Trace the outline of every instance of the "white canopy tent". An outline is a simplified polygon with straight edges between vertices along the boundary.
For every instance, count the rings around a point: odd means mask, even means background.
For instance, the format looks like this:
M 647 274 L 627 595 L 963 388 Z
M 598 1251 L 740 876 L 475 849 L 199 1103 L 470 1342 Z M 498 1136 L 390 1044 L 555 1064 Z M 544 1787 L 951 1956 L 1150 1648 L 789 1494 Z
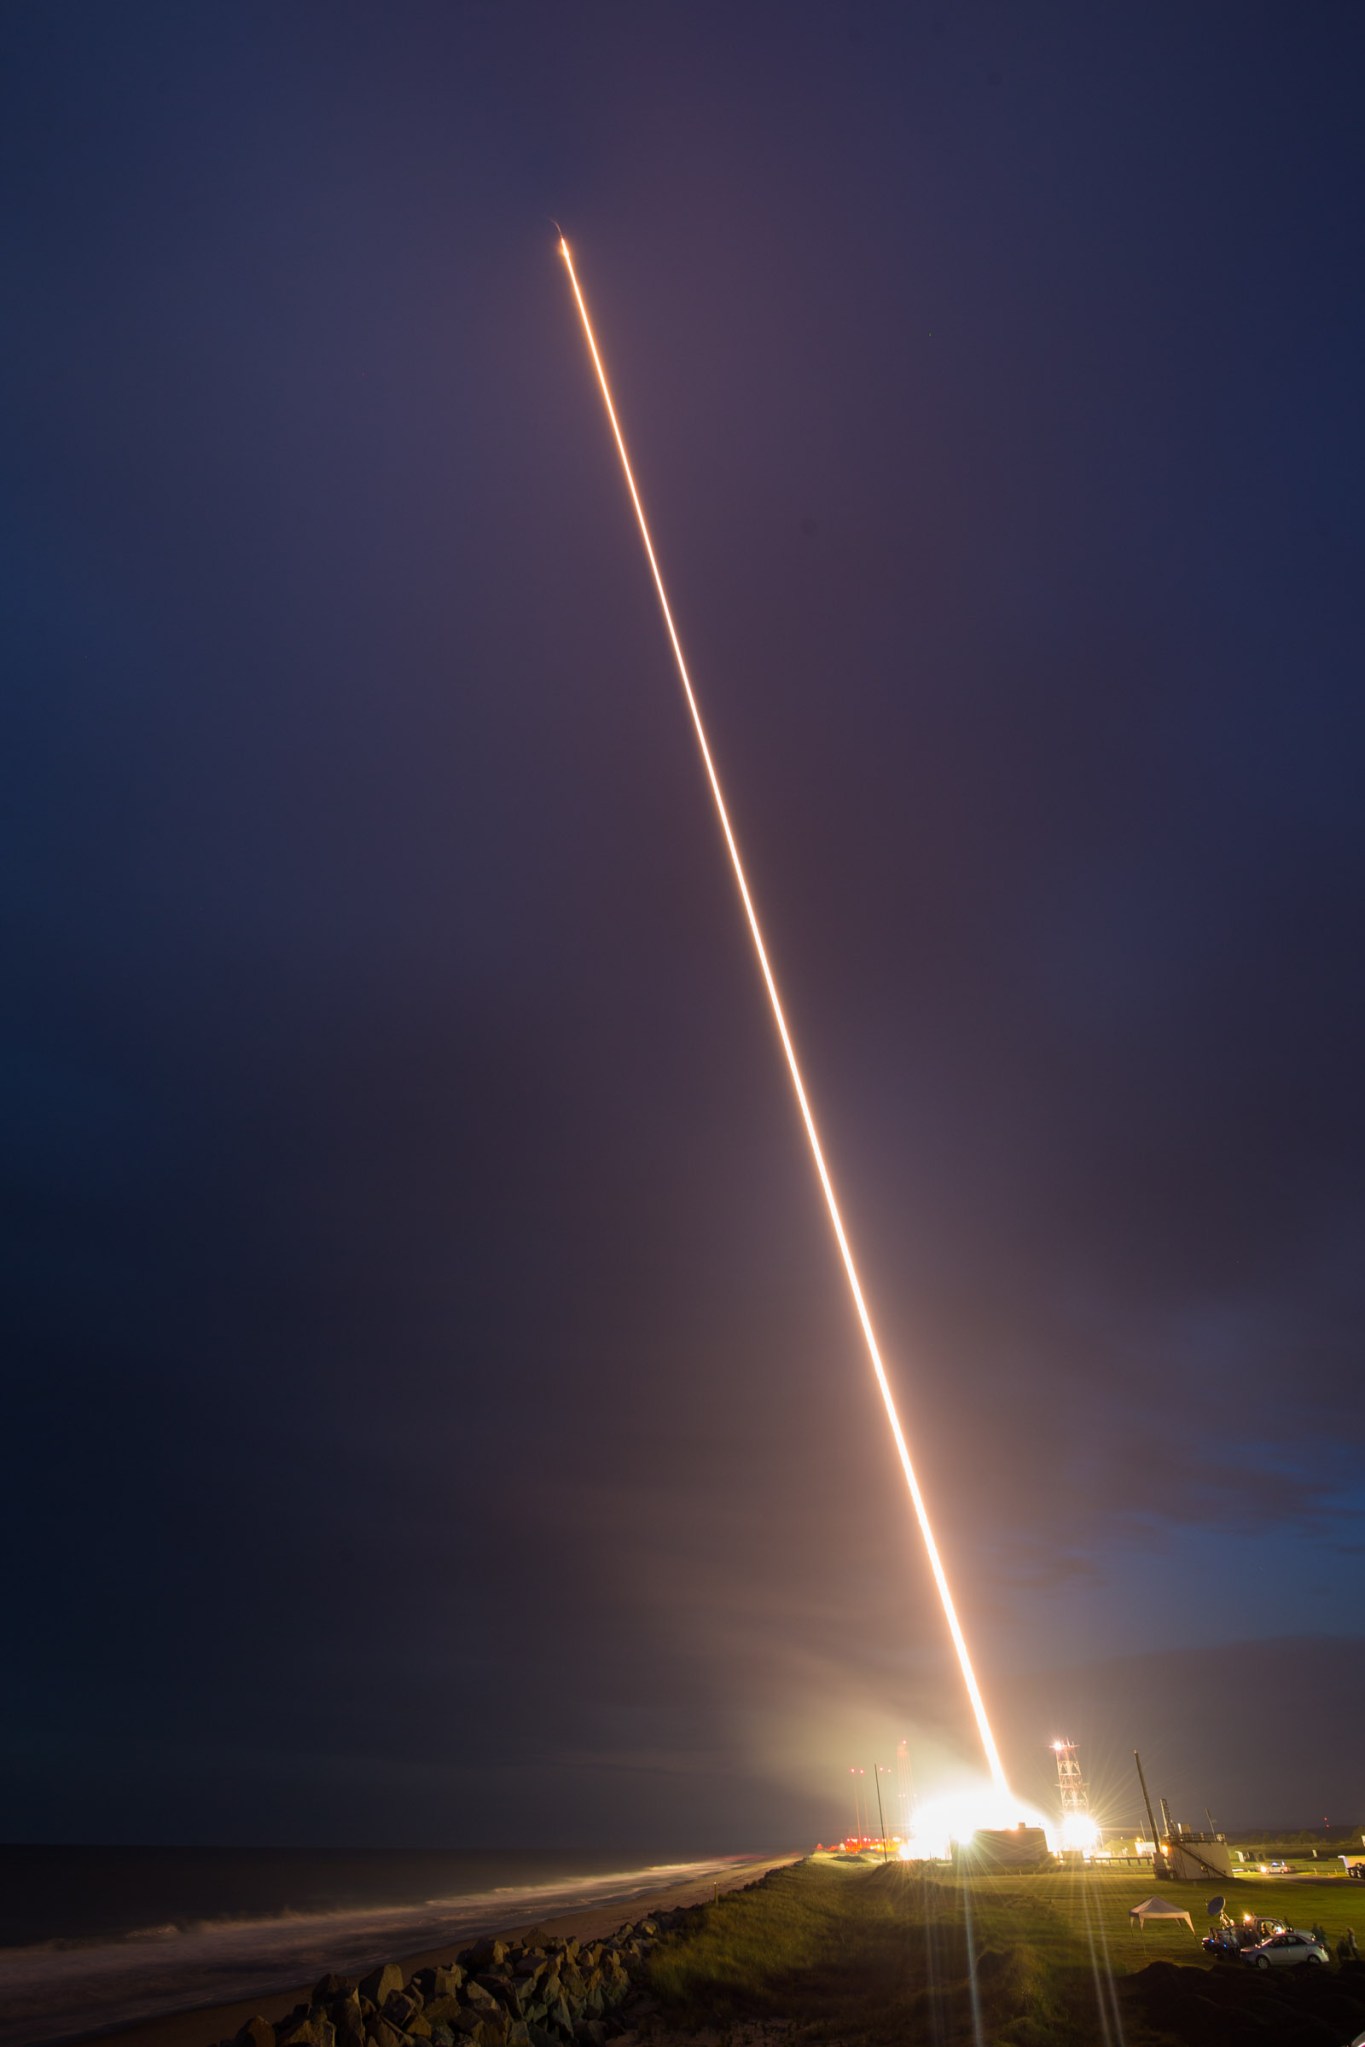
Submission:
M 1153 1895 L 1130 1909 L 1129 1918 L 1136 1921 L 1139 1928 L 1144 1930 L 1148 1921 L 1154 1921 L 1159 1926 L 1182 1920 L 1193 1934 L 1194 1928 L 1190 1913 L 1176 1904 Z

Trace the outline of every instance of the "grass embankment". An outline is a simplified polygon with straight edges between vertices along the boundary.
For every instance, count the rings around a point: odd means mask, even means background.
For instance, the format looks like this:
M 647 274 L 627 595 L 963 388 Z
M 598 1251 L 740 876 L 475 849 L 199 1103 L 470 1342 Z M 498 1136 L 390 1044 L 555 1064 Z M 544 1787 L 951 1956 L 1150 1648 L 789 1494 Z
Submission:
M 856 2047 L 903 2047 L 906 2041 L 969 2042 L 976 2038 L 975 2003 L 986 2037 L 1007 2047 L 1069 2047 L 1093 2038 L 1093 2028 L 1072 2024 L 1030 1942 L 1018 1938 L 1023 1899 L 990 1898 L 947 1879 L 937 1881 L 895 1864 L 882 1868 L 811 1860 L 773 1873 L 760 1884 L 707 1908 L 700 1925 L 661 1947 L 652 1961 L 652 1987 L 672 2020 L 683 2026 L 731 2028 L 746 2021 L 791 2028 Z
M 651 1964 L 652 1986 L 670 2023 L 687 2030 L 757 2024 L 851 2047 L 898 2047 L 921 2041 L 945 2047 L 981 2039 L 1007 2047 L 1076 2047 L 1126 2035 L 1128 2047 L 1169 2037 L 1145 2030 L 1139 2013 L 1121 1998 L 1120 1979 L 1156 1960 L 1203 1964 L 1198 1938 L 1207 1925 L 1202 1890 L 1186 1884 L 1160 1885 L 1161 1894 L 1189 1910 L 1196 1927 L 1134 1932 L 1128 1908 L 1153 1890 L 1152 1879 L 1094 1872 L 979 1875 L 964 1883 L 947 1872 L 927 1877 L 912 1868 L 810 1859 L 707 1907 L 697 1924 L 661 1945 Z M 1333 1940 L 1365 1912 L 1353 1884 L 1260 1881 L 1230 1886 L 1230 1906 L 1305 1927 L 1319 1919 Z

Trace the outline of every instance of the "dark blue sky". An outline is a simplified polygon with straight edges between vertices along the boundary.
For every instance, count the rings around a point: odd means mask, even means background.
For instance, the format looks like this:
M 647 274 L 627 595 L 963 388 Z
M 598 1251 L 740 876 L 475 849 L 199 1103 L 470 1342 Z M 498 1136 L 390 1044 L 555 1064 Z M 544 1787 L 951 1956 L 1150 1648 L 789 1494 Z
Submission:
M 1041 1793 L 1053 1734 L 1071 1734 L 1117 1817 L 1136 1817 L 1131 1748 L 1187 1817 L 1360 1820 L 1359 1728 L 1365 1701 L 1361 696 L 1362 26 L 1353 7 L 11 6 L 0 24 L 0 139 L 7 250 L 3 805 L 7 1662 L 0 1702 L 4 1821 L 13 1838 L 605 1844 L 668 1851 L 805 1840 L 840 1823 L 846 1767 L 906 1738 L 926 1783 L 971 1733 L 767 1022 L 568 295 L 549 216 L 568 231 L 595 314 L 864 1272 L 1013 1777 Z

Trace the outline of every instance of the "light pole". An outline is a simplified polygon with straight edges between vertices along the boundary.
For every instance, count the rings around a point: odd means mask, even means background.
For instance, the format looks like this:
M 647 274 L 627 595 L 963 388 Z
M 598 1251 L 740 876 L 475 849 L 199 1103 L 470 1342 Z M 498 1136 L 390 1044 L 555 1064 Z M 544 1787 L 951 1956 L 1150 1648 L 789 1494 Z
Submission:
M 859 1780 L 866 1772 L 856 1766 L 850 1766 L 850 1775 L 854 1780 L 853 1787 L 855 1803 L 855 1840 L 861 1849 L 863 1834 L 863 1827 Z
M 886 1835 L 880 1783 L 881 1774 L 890 1774 L 889 1768 L 874 1763 L 874 1779 L 876 1790 L 883 1864 L 887 1861 Z

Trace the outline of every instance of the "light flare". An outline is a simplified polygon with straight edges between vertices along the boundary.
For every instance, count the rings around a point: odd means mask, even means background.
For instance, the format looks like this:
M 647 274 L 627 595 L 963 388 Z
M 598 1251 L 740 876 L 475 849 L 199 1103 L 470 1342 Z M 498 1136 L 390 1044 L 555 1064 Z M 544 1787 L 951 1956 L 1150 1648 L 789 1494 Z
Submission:
M 901 1861 L 948 1860 L 954 1843 L 967 1844 L 979 1830 L 1002 1831 L 1022 1825 L 1041 1828 L 1055 1849 L 1056 1827 L 1035 1808 L 1017 1798 L 996 1781 L 982 1781 L 918 1804 L 913 1815 L 910 1834 L 898 1851 Z
M 992 1779 L 997 1792 L 1008 1798 L 1007 1781 L 922 1492 L 909 1452 L 824 1155 L 694 692 L 599 349 L 566 239 L 561 234 L 559 250 L 565 264 L 610 425 L 742 904 L 851 1294 Z
M 1072 1812 L 1063 1815 L 1058 1832 L 1059 1842 L 1062 1849 L 1089 1855 L 1098 1847 L 1101 1837 L 1101 1828 L 1089 1812 Z

